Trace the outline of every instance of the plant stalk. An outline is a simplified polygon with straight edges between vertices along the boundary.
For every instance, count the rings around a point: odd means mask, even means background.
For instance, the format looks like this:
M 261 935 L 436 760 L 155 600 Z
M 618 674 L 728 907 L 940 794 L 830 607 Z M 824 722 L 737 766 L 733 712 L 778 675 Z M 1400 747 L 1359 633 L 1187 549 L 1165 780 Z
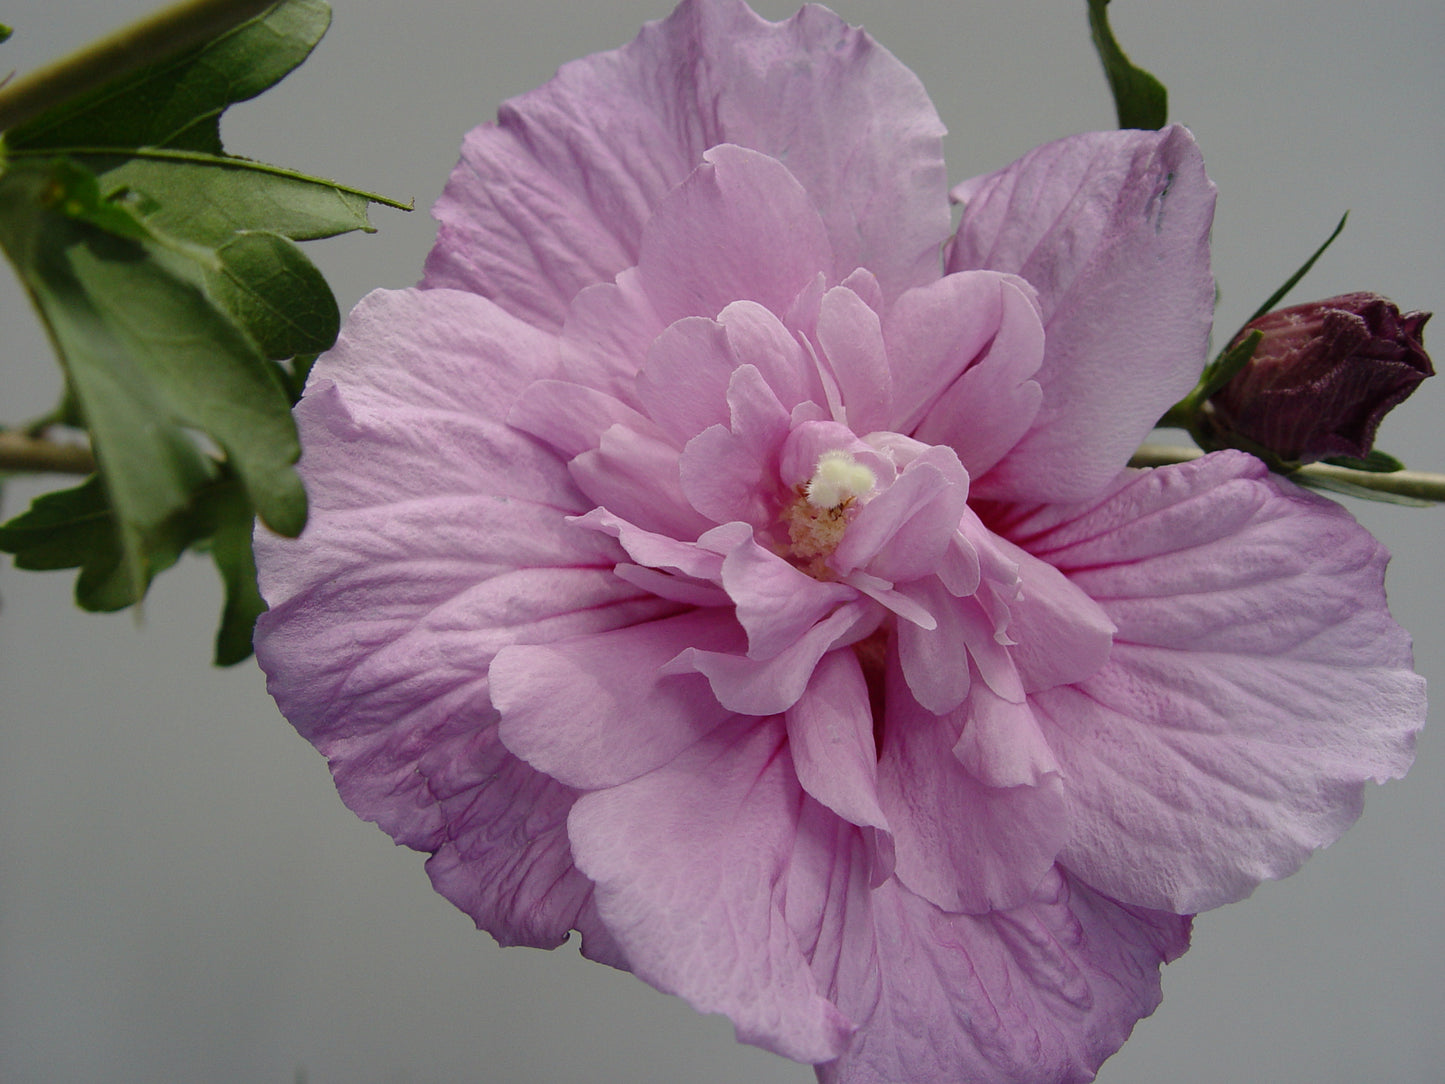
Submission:
M 21 430 L 0 430 L 0 473 L 59 473 L 83 475 L 93 473 L 96 468 L 95 460 L 89 448 L 79 443 L 63 443 L 28 434 Z
M 0 132 L 30 120 L 62 102 L 93 89 L 131 71 L 219 35 L 272 6 L 277 0 L 185 0 L 113 33 L 0 89 Z
M 1388 472 L 1372 472 L 1355 470 L 1322 463 L 1309 463 L 1289 476 L 1304 481 L 1315 479 L 1325 482 L 1338 482 L 1365 489 L 1433 503 L 1445 502 L 1445 474 L 1412 470 Z M 1151 467 L 1190 461 L 1207 453 L 1197 448 L 1143 444 L 1129 461 L 1132 467 Z

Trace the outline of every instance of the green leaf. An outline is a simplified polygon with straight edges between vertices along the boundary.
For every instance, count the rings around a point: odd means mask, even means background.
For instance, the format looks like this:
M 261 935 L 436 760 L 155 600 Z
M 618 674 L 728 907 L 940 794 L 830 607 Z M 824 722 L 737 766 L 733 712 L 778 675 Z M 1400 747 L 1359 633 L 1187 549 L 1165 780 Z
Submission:
M 0 179 L 0 240 L 39 308 L 86 422 L 118 526 L 130 582 L 139 597 L 164 550 L 165 525 L 215 472 L 187 431 L 200 429 L 225 451 L 263 520 L 282 534 L 298 534 L 305 521 L 305 494 L 292 466 L 300 454 L 284 385 L 250 340 L 208 296 L 202 283 L 208 270 L 222 270 L 224 262 L 211 252 L 212 268 L 192 257 L 209 251 L 196 246 L 178 252 L 151 238 L 137 239 L 106 230 L 86 212 L 84 186 L 67 187 L 72 171 L 18 166 Z
M 1341 233 L 1346 224 L 1349 211 L 1343 215 L 1330 235 L 1284 284 L 1271 295 L 1245 322 L 1246 325 L 1271 311 L 1308 272 Z
M 1416 508 L 1434 507 L 1442 502 L 1437 498 L 1417 497 L 1409 494 L 1382 490 L 1359 485 L 1343 479 L 1313 475 L 1303 472 L 1297 472 L 1289 476 L 1296 482 L 1307 487 L 1375 502 Z
M 1165 126 L 1167 115 L 1167 90 L 1153 75 L 1133 65 L 1120 47 L 1109 25 L 1106 10 L 1110 0 L 1088 0 L 1088 15 L 1093 43 L 1101 61 L 1114 98 L 1119 127 L 1126 128 L 1157 130 Z
M 1323 460 L 1327 464 L 1370 473 L 1394 473 L 1405 469 L 1405 464 L 1397 458 L 1377 449 L 1372 449 L 1364 459 L 1342 456 L 1328 457 Z
M 271 232 L 241 232 L 216 250 L 221 266 L 206 273 L 206 287 L 211 296 L 231 314 L 269 360 L 283 360 L 299 354 L 317 354 L 332 347 L 340 330 L 340 313 L 334 297 L 324 277 L 292 241 Z
M 49 172 L 50 186 L 41 194 L 41 201 L 54 211 L 68 218 L 88 223 L 116 236 L 138 241 L 150 237 L 150 229 L 123 203 L 102 198 L 98 179 L 90 171 L 63 157 L 52 161 Z
M 95 171 L 108 198 L 128 192 L 143 196 L 150 206 L 144 217 L 158 230 L 204 244 L 217 245 L 240 230 L 267 230 L 298 241 L 318 239 L 356 230 L 374 232 L 366 210 L 373 201 L 406 210 L 409 206 L 374 193 L 363 192 L 326 180 L 230 156 L 142 149 L 127 157 L 73 149 L 68 155 Z
M 49 493 L 33 500 L 29 510 L 0 526 L 0 551 L 15 555 L 17 567 L 33 570 L 52 570 L 82 566 L 96 551 L 111 550 L 119 557 L 118 540 L 103 489 L 97 476 L 92 476 L 77 488 Z
M 253 651 L 252 643 L 255 621 L 268 608 L 259 591 L 252 545 L 254 522 L 253 510 L 238 486 L 216 488 L 209 495 L 209 504 L 215 531 L 209 545 L 210 553 L 225 587 L 225 603 L 215 643 L 214 663 L 219 666 L 234 665 L 249 657 Z
M 79 96 L 6 133 L 6 145 L 15 150 L 62 149 L 72 147 L 169 147 L 221 154 L 219 118 L 229 105 L 252 98 L 273 85 L 304 61 L 329 26 L 330 10 L 322 0 L 288 0 L 209 42 L 140 69 L 91 92 Z
M 76 600 L 81 607 L 92 612 L 112 612 L 137 603 L 141 596 L 126 573 L 117 520 L 99 478 L 94 476 L 77 487 L 40 496 L 27 511 L 0 526 L 0 551 L 14 554 L 16 567 L 32 570 L 82 569 L 76 581 Z M 152 549 L 151 575 L 174 565 L 187 548 L 207 549 L 225 585 L 226 600 L 216 639 L 214 661 L 219 666 L 233 665 L 250 656 L 254 621 L 267 608 L 258 590 L 251 540 L 255 516 L 242 488 L 231 478 L 223 475 L 196 492 L 190 505 L 166 523 L 158 548 Z
M 368 204 L 395 200 L 223 152 L 219 120 L 226 108 L 266 90 L 305 59 L 330 24 L 324 0 L 286 0 L 209 42 L 117 78 L 5 133 L 0 151 L 0 241 L 39 311 L 65 371 L 67 419 L 89 429 L 99 475 L 76 490 L 50 496 L 0 530 L 0 549 L 12 547 L 22 567 L 80 567 L 76 597 L 87 609 L 117 609 L 140 601 L 155 574 L 173 564 L 187 547 L 209 550 L 226 586 L 227 603 L 216 645 L 217 663 L 236 662 L 250 653 L 250 628 L 262 608 L 249 544 L 255 515 L 280 534 L 298 535 L 306 519 L 306 496 L 293 466 L 300 451 L 290 413 L 316 355 L 333 344 L 340 324 L 336 303 L 322 276 L 292 242 L 370 229 Z
M 1218 392 L 1249 363 L 1264 336 L 1262 331 L 1254 330 L 1224 351 L 1209 365 L 1196 390 L 1185 402 L 1192 402 L 1195 408 Z
M 340 316 L 334 297 L 323 276 L 292 241 L 278 234 L 258 231 L 225 232 L 219 247 L 214 249 L 169 236 L 153 227 L 162 216 L 139 217 L 120 201 L 135 202 L 134 193 L 124 190 L 102 199 L 97 178 L 82 167 L 64 158 L 53 160 L 45 199 L 63 216 L 93 225 L 115 236 L 142 242 L 152 242 L 199 266 L 189 277 L 199 277 L 210 297 L 230 316 L 269 360 L 282 360 L 298 354 L 321 353 L 333 345 L 339 332 Z
M 144 592 L 145 584 L 138 586 L 127 571 L 118 525 L 99 477 L 93 476 L 78 487 L 46 494 L 33 501 L 30 509 L 0 527 L 0 551 L 12 553 L 19 569 L 50 570 L 78 567 L 82 570 L 75 586 L 76 602 L 84 609 L 95 612 L 113 612 L 137 603 Z M 147 577 L 152 576 L 174 564 L 191 540 L 196 528 L 180 515 L 155 534 L 148 552 Z

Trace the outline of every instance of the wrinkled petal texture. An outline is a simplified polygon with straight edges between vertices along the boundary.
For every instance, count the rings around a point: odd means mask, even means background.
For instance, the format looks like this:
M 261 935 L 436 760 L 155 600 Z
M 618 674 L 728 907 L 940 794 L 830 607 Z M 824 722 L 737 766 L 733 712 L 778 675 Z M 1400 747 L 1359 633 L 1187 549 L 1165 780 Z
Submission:
M 581 797 L 570 818 L 580 867 L 597 881 L 598 908 L 635 971 L 662 989 L 683 995 L 703 1010 L 728 1012 L 742 1039 L 820 1066 L 821 1081 L 878 1084 L 900 1081 L 1085 1081 L 1159 1000 L 1158 967 L 1188 947 L 1189 919 L 1116 905 L 1057 869 L 1048 871 L 1028 905 L 980 916 L 947 914 L 891 880 L 870 889 L 871 851 L 863 831 L 841 821 L 801 791 L 778 721 L 738 717 L 659 771 L 625 785 Z
M 890 296 L 936 277 L 937 250 L 949 228 L 941 147 L 942 125 L 918 78 L 881 47 L 822 8 L 807 7 L 783 24 L 768 23 L 739 2 L 687 0 L 666 20 L 647 26 L 635 42 L 619 50 L 570 62 L 546 86 L 506 103 L 496 123 L 472 131 L 435 214 L 441 226 L 424 285 L 457 287 L 481 294 L 540 327 L 559 327 L 575 294 L 638 263 L 643 229 L 660 199 L 692 172 L 706 150 L 719 144 L 737 144 L 785 161 L 822 216 L 835 256 L 829 275 L 837 282 L 859 265 L 871 269 Z
M 1200 151 L 1186 130 L 1173 125 L 1159 132 L 1130 130 L 1079 135 L 1040 147 L 1001 172 L 958 185 L 952 196 L 965 206 L 962 221 L 948 252 L 947 271 L 985 268 L 1019 274 L 1038 291 L 1048 346 L 1037 379 L 1042 388 L 1042 406 L 1034 427 L 999 467 L 976 483 L 977 494 L 1006 499 L 1071 500 L 1086 498 L 1106 484 L 1166 410 L 1194 385 L 1205 359 L 1215 295 L 1207 254 L 1215 191 L 1205 173 Z
M 1118 628 L 1108 664 L 1085 680 L 1035 694 L 1030 700 L 1067 778 L 1074 834 L 1061 856 L 1067 866 L 1100 891 L 1135 904 L 1188 913 L 1240 899 L 1263 880 L 1292 874 L 1311 851 L 1335 841 L 1360 813 L 1364 781 L 1400 777 L 1409 766 L 1425 706 L 1423 680 L 1411 672 L 1410 639 L 1389 617 L 1384 601 L 1385 550 L 1339 506 L 1271 476 L 1257 459 L 1238 453 L 1218 453 L 1189 464 L 1127 475 L 1098 503 L 1013 511 L 994 524 L 1021 546 L 1059 568 L 1099 603 Z
M 1187 949 L 1191 916 L 1291 872 L 1356 818 L 1364 783 L 1404 773 L 1425 706 L 1406 638 L 1384 605 L 1384 550 L 1345 513 L 1232 452 L 1142 473 L 1124 466 L 1157 417 L 1192 385 L 1202 364 L 1212 302 L 1207 243 L 1214 192 L 1187 131 L 1097 133 L 1063 140 L 954 190 L 964 216 L 950 245 L 939 120 L 916 78 L 866 36 L 817 6 L 772 25 L 735 0 L 689 0 L 622 49 L 574 62 L 470 135 L 435 214 L 441 226 L 422 288 L 369 295 L 314 372 L 296 413 L 313 516 L 299 541 L 257 534 L 259 581 L 271 608 L 257 626 L 256 652 L 281 710 L 325 754 L 346 804 L 422 853 L 435 886 L 502 943 L 552 947 L 579 930 L 585 953 L 732 1020 L 740 1039 L 815 1066 L 824 1084 L 1085 1082 L 1160 1000 L 1159 967 Z
M 867 954 L 850 960 L 837 955 L 838 932 L 824 924 L 829 950 L 815 952 L 815 963 L 838 977 L 839 1003 L 849 1009 L 858 988 L 877 990 L 857 1011 L 864 1024 L 847 1056 L 818 1070 L 821 1084 L 889 1084 L 896 1081 L 965 1081 L 991 1084 L 1043 1081 L 1066 1083 L 1092 1081 L 1099 1063 L 1124 1043 L 1135 1020 L 1152 1012 L 1160 1000 L 1159 966 L 1178 957 L 1189 946 L 1190 918 L 1126 907 L 1102 897 L 1057 868 L 1044 877 L 1030 905 L 980 916 L 946 914 L 891 881 L 869 896 L 862 920 L 843 907 L 845 920 L 864 929 L 849 931 L 848 943 L 867 945 Z M 860 964 L 872 964 L 877 976 L 859 977 Z
M 568 525 L 564 513 L 582 511 L 562 462 L 501 421 L 501 406 L 544 369 L 555 348 L 549 338 L 473 295 L 438 290 L 372 294 L 354 311 L 338 346 L 319 364 L 297 418 L 306 440 L 301 471 L 314 500 L 311 524 L 299 543 L 257 534 L 261 587 L 271 607 L 257 628 L 257 654 L 282 712 L 328 757 L 343 799 L 406 845 L 433 853 L 428 868 L 439 890 L 504 942 L 552 947 L 563 940 L 588 902 L 590 884 L 573 870 L 564 826 L 575 792 L 524 764 L 501 745 L 488 687 L 488 665 L 499 648 L 516 642 L 539 642 L 635 624 L 669 607 L 611 574 L 619 554 L 604 537 Z M 482 370 L 474 362 L 479 350 L 490 360 Z

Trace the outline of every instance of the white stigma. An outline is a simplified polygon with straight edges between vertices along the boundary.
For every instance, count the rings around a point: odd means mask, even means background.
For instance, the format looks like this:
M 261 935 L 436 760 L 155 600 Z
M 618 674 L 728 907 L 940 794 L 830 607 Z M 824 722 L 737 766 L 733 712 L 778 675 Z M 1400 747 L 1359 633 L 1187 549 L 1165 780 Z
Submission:
M 839 507 L 849 500 L 871 492 L 877 481 L 872 470 L 856 461 L 849 453 L 839 450 L 825 452 L 820 458 L 814 473 L 805 490 L 808 503 L 818 509 L 831 509 Z

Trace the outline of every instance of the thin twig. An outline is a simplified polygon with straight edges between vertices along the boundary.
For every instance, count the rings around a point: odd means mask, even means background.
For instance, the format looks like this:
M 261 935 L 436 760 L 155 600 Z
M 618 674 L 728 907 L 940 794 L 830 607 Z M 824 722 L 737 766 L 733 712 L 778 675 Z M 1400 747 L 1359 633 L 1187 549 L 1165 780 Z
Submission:
M 57 442 L 41 437 L 32 436 L 18 430 L 0 430 L 0 473 L 36 473 L 43 472 L 85 475 L 95 472 L 96 464 L 90 449 L 82 444 Z
M 186 0 L 115 32 L 0 89 L 0 131 L 11 129 L 61 102 L 95 88 L 140 67 L 217 36 L 272 6 L 277 0 Z
M 1350 469 L 1322 463 L 1311 463 L 1302 467 L 1291 476 L 1301 481 L 1318 480 L 1323 483 L 1337 482 L 1367 490 L 1436 503 L 1445 502 L 1445 474 L 1412 470 L 1388 472 L 1371 472 Z M 1138 449 L 1130 461 L 1133 467 L 1150 467 L 1190 461 L 1206 454 L 1198 448 L 1145 444 Z
M 1196 447 L 1159 445 L 1146 443 L 1139 447 L 1129 461 L 1132 467 L 1156 467 L 1192 461 L 1207 453 Z

